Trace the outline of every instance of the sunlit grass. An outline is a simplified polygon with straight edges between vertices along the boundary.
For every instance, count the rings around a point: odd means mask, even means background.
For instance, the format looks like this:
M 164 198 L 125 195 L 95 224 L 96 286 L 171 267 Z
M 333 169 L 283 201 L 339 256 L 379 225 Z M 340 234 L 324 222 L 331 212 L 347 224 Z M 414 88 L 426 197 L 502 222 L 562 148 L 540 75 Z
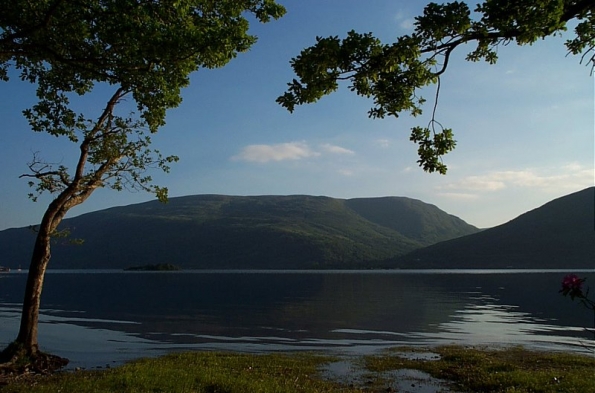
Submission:
M 591 357 L 562 353 L 531 351 L 518 347 L 499 350 L 495 349 L 481 349 L 453 346 L 435 348 L 431 350 L 439 355 L 440 359 L 431 361 L 413 360 L 403 354 L 416 349 L 400 349 L 384 356 L 371 356 L 365 358 L 365 367 L 369 370 L 377 373 L 406 368 L 422 370 L 437 378 L 451 381 L 456 391 L 471 392 L 530 392 L 555 393 L 574 392 L 578 393 L 595 392 L 595 359 Z
M 156 359 L 143 359 L 110 370 L 63 373 L 47 378 L 27 382 L 12 384 L 0 389 L 1 392 L 66 392 L 115 392 L 130 393 L 153 392 L 216 393 L 333 392 L 339 390 L 339 384 L 317 378 L 318 368 L 321 364 L 329 362 L 332 358 L 313 355 L 254 355 L 201 352 L 174 354 Z
M 326 379 L 320 371 L 324 366 L 339 359 L 333 357 L 311 354 L 268 354 L 264 355 L 206 352 L 177 353 L 159 358 L 138 360 L 116 368 L 99 371 L 66 372 L 47 377 L 28 378 L 0 388 L 0 392 L 25 392 L 38 393 L 42 392 L 81 393 L 92 392 L 155 393 L 159 392 L 214 393 L 355 392 L 371 392 L 393 391 L 396 376 L 390 373 L 403 369 L 418 369 L 442 380 L 456 392 L 501 392 L 582 393 L 595 391 L 595 358 L 563 353 L 547 353 L 515 348 L 501 350 L 455 347 L 440 347 L 430 349 L 439 356 L 410 356 L 415 352 L 428 353 L 424 349 L 398 348 L 376 356 L 367 356 L 351 359 L 355 368 L 359 368 L 365 377 L 359 380 L 347 377 Z

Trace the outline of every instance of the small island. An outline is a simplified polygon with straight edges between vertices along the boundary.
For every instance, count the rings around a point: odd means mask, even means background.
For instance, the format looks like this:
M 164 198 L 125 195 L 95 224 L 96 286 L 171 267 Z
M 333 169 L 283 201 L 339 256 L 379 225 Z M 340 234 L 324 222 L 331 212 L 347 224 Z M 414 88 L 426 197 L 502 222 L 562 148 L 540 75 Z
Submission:
M 168 263 L 164 263 L 162 264 L 151 264 L 140 266 L 136 266 L 130 267 L 123 269 L 126 271 L 181 271 L 182 269 L 178 266 Z

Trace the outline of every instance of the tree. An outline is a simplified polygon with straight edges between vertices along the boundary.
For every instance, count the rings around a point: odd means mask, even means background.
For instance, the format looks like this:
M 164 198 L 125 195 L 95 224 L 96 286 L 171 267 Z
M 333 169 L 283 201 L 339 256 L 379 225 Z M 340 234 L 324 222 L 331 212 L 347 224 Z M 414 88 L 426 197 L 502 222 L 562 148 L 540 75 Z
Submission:
M 455 148 L 452 130 L 444 127 L 436 120 L 436 110 L 440 89 L 440 77 L 447 70 L 451 56 L 457 48 L 466 44 L 475 44 L 475 48 L 465 57 L 470 61 L 484 60 L 491 64 L 497 63 L 497 48 L 515 42 L 519 45 L 531 44 L 540 39 L 559 34 L 566 30 L 568 22 L 575 21 L 574 37 L 565 43 L 570 54 L 582 56 L 581 61 L 595 68 L 595 3 L 591 0 L 486 0 L 475 8 L 476 17 L 472 16 L 471 10 L 465 2 L 458 1 L 442 4 L 430 3 L 425 8 L 422 16 L 417 17 L 413 33 L 399 37 L 394 43 L 384 44 L 371 33 L 361 34 L 351 30 L 343 40 L 335 36 L 325 38 L 317 37 L 316 44 L 303 50 L 299 55 L 291 60 L 291 65 L 298 78 L 289 83 L 287 92 L 276 100 L 292 113 L 297 105 L 316 102 L 320 98 L 337 90 L 341 81 L 350 81 L 349 89 L 359 95 L 372 98 L 374 103 L 368 114 L 371 118 L 398 117 L 403 111 L 415 116 L 421 115 L 425 99 L 419 95 L 420 88 L 436 84 L 436 94 L 431 117 L 427 127 L 412 127 L 410 140 L 418 144 L 418 163 L 425 171 L 445 174 L 447 169 L 441 157 Z
M 170 163 L 178 160 L 175 156 L 164 156 L 150 148 L 150 135 L 164 125 L 167 109 L 178 106 L 181 101 L 181 89 L 189 84 L 189 74 L 201 68 L 215 68 L 224 66 L 240 52 L 247 51 L 257 38 L 248 34 L 249 14 L 262 23 L 284 15 L 285 9 L 271 0 L 42 0 L 33 1 L 0 0 L 0 78 L 6 82 L 13 72 L 37 87 L 37 104 L 23 112 L 33 131 L 46 133 L 69 141 L 78 147 L 78 156 L 71 169 L 63 164 L 51 164 L 35 154 L 28 166 L 30 171 L 22 176 L 29 179 L 34 191 L 29 196 L 35 200 L 40 193 L 48 192 L 55 195 L 38 226 L 29 269 L 19 333 L 15 341 L 2 352 L 2 360 L 11 365 L 25 356 L 34 362 L 47 360 L 48 356 L 39 351 L 37 331 L 40 300 L 45 272 L 50 258 L 51 238 L 62 234 L 59 224 L 70 209 L 82 203 L 98 188 L 107 187 L 117 190 L 132 189 L 149 191 L 163 201 L 167 199 L 167 189 L 154 185 L 146 171 L 156 167 L 168 172 Z M 103 95 L 106 89 L 111 89 L 104 109 L 94 114 L 75 110 L 71 101 L 82 100 L 82 95 Z M 135 113 L 125 114 L 131 107 Z

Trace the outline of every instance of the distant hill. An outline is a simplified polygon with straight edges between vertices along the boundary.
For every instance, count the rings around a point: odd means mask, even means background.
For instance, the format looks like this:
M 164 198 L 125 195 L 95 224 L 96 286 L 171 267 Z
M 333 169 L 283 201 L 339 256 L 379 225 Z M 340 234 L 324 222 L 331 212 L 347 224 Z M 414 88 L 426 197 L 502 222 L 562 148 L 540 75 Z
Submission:
M 434 206 L 412 199 L 400 197 L 345 199 L 308 196 L 260 196 L 248 197 L 213 195 L 198 195 L 170 199 L 168 205 L 155 201 L 103 210 L 64 220 L 62 227 L 71 229 L 72 237 L 85 239 L 83 245 L 71 245 L 63 239 L 57 239 L 52 247 L 51 268 L 125 268 L 133 266 L 170 263 L 185 269 L 239 269 L 278 269 L 363 268 L 383 266 L 380 262 L 434 243 L 478 232 L 476 228 Z M 14 267 L 20 265 L 27 267 L 35 234 L 30 229 L 20 228 L 0 231 L 0 264 Z
M 389 266 L 403 268 L 578 268 L 595 268 L 595 188 L 591 187 L 587 189 L 556 199 L 538 208 L 528 212 L 505 224 L 473 234 L 419 249 L 393 260 Z

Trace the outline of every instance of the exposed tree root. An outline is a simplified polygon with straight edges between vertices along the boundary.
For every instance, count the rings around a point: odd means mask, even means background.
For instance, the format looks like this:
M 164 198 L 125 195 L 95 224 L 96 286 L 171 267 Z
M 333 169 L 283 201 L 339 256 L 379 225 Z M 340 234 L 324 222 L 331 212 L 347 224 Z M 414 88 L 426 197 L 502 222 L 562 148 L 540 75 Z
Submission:
M 28 350 L 18 343 L 14 342 L 0 353 L 0 386 L 21 379 L 36 375 L 48 375 L 64 367 L 69 363 L 68 359 L 42 352 L 36 349 Z

